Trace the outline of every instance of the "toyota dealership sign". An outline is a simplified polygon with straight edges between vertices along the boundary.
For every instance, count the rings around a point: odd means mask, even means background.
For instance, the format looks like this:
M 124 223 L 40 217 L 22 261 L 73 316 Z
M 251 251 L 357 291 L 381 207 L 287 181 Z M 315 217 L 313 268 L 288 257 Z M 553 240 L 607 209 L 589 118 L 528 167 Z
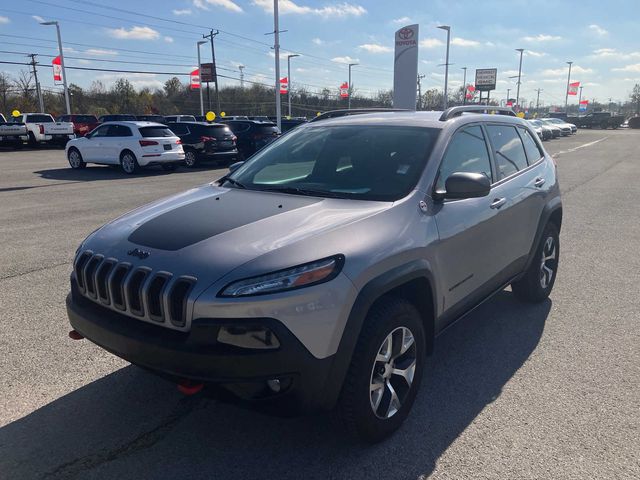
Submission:
M 418 42 L 419 26 L 415 24 L 403 27 L 396 31 L 395 36 L 394 75 L 393 106 L 396 108 L 402 108 L 415 110 L 416 106 L 416 87 L 418 63 Z

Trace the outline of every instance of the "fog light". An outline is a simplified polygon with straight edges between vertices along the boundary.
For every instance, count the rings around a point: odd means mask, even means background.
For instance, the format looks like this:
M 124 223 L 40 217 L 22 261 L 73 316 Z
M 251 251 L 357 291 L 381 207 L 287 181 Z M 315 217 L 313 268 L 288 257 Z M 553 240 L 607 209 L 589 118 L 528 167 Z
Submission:
M 231 345 L 242 348 L 253 349 L 275 349 L 279 347 L 280 343 L 276 335 L 269 329 L 263 326 L 253 325 L 246 326 L 244 325 L 235 325 L 233 326 L 224 326 L 219 329 L 217 340 L 220 343 Z
M 271 379 L 267 380 L 267 382 L 268 387 L 275 393 L 276 393 L 280 392 L 281 388 L 281 383 L 279 379 Z

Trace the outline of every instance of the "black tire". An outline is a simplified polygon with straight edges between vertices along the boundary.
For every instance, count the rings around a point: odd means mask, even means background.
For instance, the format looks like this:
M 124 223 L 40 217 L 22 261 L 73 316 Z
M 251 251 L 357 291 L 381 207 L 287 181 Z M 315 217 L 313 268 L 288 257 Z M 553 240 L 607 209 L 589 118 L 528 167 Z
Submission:
M 196 167 L 198 163 L 198 159 L 196 151 L 192 149 L 185 149 L 185 156 L 184 163 L 187 168 L 194 168 Z
M 123 171 L 127 174 L 132 175 L 138 173 L 140 169 L 140 167 L 134 154 L 130 150 L 126 150 L 121 153 L 120 158 L 120 164 Z
M 38 141 L 37 143 L 34 133 L 33 135 L 33 132 L 28 132 L 28 145 L 31 147 L 35 147 L 38 145 Z
M 161 166 L 162 170 L 169 172 L 172 172 L 176 170 L 178 166 L 174 163 L 162 163 Z
M 77 148 L 71 147 L 67 153 L 67 156 L 69 164 L 72 169 L 83 169 L 87 166 L 83 159 L 81 154 Z
M 554 223 L 549 222 L 545 227 L 539 244 L 536 249 L 532 262 L 522 278 L 511 285 L 513 293 L 519 300 L 531 303 L 537 303 L 546 299 L 550 294 L 554 285 L 558 270 L 560 250 L 559 235 L 558 229 Z
M 364 322 L 342 390 L 338 405 L 338 411 L 348 431 L 367 443 L 373 443 L 382 441 L 398 429 L 409 414 L 421 382 L 425 363 L 425 338 L 423 322 L 417 309 L 409 302 L 400 298 L 388 297 L 380 300 L 373 306 Z M 408 329 L 414 340 L 406 352 L 391 358 L 388 364 L 377 360 L 389 337 L 393 338 L 391 352 L 399 353 L 400 338 L 410 338 L 403 336 L 403 329 Z M 413 360 L 415 364 L 410 384 L 404 377 L 389 372 L 390 369 L 410 365 Z M 399 408 L 392 407 L 391 401 L 392 397 L 391 391 L 395 391 L 400 404 Z M 383 391 L 378 394 L 371 389 L 374 383 Z M 388 387 L 389 383 L 393 390 Z

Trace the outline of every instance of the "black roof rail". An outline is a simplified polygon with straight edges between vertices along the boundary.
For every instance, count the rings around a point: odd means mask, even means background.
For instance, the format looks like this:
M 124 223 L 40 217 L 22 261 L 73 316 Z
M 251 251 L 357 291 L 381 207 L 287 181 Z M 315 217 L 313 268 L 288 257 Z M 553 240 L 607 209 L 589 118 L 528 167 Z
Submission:
M 337 118 L 345 116 L 360 114 L 374 113 L 395 112 L 407 112 L 412 110 L 404 109 L 382 108 L 362 108 L 358 109 L 344 109 L 328 111 L 323 113 L 322 114 L 311 119 L 310 122 L 314 122 L 331 118 Z
M 443 112 L 439 119 L 441 121 L 446 121 L 452 118 L 459 116 L 464 113 L 484 113 L 488 114 L 492 112 L 503 115 L 512 116 L 516 116 L 516 114 L 510 107 L 503 107 L 479 105 L 470 105 L 466 106 L 458 106 L 449 108 Z

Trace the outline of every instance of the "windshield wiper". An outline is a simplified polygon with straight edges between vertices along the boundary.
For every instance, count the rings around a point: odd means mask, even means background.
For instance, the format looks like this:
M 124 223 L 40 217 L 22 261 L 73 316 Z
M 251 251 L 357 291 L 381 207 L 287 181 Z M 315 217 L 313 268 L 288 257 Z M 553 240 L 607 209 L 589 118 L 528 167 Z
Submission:
M 244 185 L 240 182 L 228 176 L 225 176 L 218 180 L 220 187 L 224 182 L 228 182 L 240 189 L 246 189 L 246 186 Z
M 261 188 L 260 191 L 268 191 L 273 192 L 294 194 L 308 196 L 316 196 L 332 198 L 344 198 L 341 194 L 329 191 L 309 189 L 297 187 L 270 187 L 266 188 Z

